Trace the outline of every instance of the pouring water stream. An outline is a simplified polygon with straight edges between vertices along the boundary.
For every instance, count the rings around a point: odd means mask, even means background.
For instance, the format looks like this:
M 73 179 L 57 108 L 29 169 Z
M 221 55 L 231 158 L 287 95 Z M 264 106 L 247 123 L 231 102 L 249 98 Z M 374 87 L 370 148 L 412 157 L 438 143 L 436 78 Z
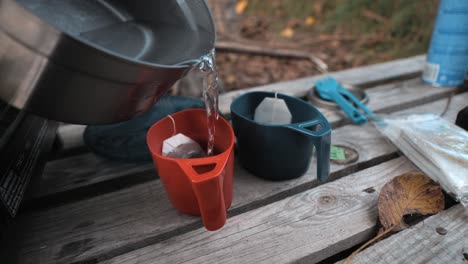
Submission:
M 207 115 L 208 132 L 207 157 L 213 155 L 214 148 L 215 130 L 215 125 L 217 120 L 219 119 L 218 106 L 219 89 L 218 84 L 218 73 L 216 68 L 215 55 L 215 50 L 213 49 L 207 54 L 201 57 L 199 62 L 198 69 L 204 73 L 203 80 L 203 96 L 205 103 Z

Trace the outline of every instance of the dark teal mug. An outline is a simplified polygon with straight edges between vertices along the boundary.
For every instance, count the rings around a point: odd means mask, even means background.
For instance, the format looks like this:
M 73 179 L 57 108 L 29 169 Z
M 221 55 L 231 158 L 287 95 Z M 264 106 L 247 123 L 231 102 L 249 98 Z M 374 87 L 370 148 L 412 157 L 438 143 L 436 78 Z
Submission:
M 328 180 L 331 133 L 331 127 L 327 120 L 320 111 L 305 101 L 282 94 L 276 95 L 285 101 L 292 115 L 292 123 L 284 125 L 272 125 L 259 123 L 254 121 L 255 110 L 265 97 L 275 97 L 275 93 L 269 92 L 250 92 L 240 96 L 231 104 L 231 114 L 234 131 L 237 138 L 237 146 L 238 156 L 242 165 L 255 175 L 270 180 L 285 180 L 299 177 L 307 171 L 312 156 L 314 145 L 317 153 L 317 177 L 322 182 Z

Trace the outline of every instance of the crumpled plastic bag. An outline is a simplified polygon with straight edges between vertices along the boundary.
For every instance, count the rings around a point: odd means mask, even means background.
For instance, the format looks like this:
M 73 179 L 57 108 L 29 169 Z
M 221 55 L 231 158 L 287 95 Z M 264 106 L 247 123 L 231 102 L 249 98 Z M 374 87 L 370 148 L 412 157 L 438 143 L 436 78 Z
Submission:
M 443 189 L 460 202 L 466 207 L 468 207 L 468 132 L 451 123 L 439 116 L 434 114 L 409 114 L 411 115 L 391 116 L 387 116 L 381 117 L 381 121 L 376 126 L 379 131 L 384 135 L 406 156 L 426 174 L 434 180 L 440 183 Z

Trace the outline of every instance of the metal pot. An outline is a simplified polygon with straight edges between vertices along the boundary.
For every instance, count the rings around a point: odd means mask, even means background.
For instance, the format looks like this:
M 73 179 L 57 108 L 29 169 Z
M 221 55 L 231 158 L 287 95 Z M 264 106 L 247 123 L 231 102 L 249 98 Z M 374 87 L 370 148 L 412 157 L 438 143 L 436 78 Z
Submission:
M 215 32 L 212 16 L 204 0 L 136 0 L 132 1 L 120 0 L 16 0 L 0 0 L 0 99 L 20 109 L 25 109 L 48 118 L 71 123 L 92 124 L 112 123 L 127 120 L 146 111 L 178 80 L 183 77 L 200 58 L 214 48 Z

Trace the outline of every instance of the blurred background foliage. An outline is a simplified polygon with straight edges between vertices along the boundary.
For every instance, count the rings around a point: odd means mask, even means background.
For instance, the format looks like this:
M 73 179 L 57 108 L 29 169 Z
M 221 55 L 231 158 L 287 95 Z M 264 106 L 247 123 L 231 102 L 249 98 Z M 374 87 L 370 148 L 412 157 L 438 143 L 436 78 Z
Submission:
M 372 62 L 405 57 L 426 52 L 438 6 L 438 0 L 274 0 L 270 1 L 260 0 L 249 0 L 245 10 L 245 15 L 269 17 L 271 21 L 271 29 L 280 32 L 286 27 L 291 25 L 291 21 L 302 21 L 308 19 L 308 23 L 292 25 L 297 33 L 306 33 L 317 36 L 317 34 L 338 34 L 343 35 L 344 39 L 355 40 L 350 42 L 349 50 L 362 56 L 367 60 Z
M 426 53 L 430 39 L 438 6 L 438 0 L 208 0 L 216 21 L 218 43 L 224 42 L 224 50 L 217 47 L 217 65 L 226 90 L 240 89 L 299 78 L 319 74 L 316 61 L 320 60 L 328 65 L 329 71 L 335 71 L 398 59 Z M 262 50 L 262 55 L 251 51 Z M 287 56 L 300 53 L 302 56 Z M 227 49 L 226 45 L 236 48 Z

